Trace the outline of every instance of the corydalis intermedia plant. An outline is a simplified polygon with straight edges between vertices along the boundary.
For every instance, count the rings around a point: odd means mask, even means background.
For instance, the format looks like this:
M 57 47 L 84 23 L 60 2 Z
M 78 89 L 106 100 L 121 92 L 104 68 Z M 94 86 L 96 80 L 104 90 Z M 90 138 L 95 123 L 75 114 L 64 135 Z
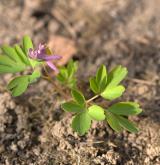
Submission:
M 93 97 L 85 99 L 91 94 L 85 94 L 78 89 L 78 84 L 83 82 L 77 83 L 76 73 L 77 69 L 77 63 L 72 60 L 65 66 L 58 68 L 56 67 L 55 62 L 61 58 L 61 56 L 52 54 L 50 50 L 47 46 L 43 44 L 39 44 L 37 48 L 34 48 L 31 40 L 29 36 L 24 36 L 23 38 L 22 45 L 16 45 L 12 47 L 8 46 L 2 46 L 2 55 L 0 55 L 0 73 L 16 73 L 21 72 L 19 75 L 11 80 L 7 87 L 11 92 L 13 96 L 18 96 L 24 93 L 30 84 L 31 84 L 41 77 L 45 77 L 42 72 L 41 65 L 45 63 L 55 72 L 60 72 L 56 75 L 56 78 L 49 75 L 48 72 L 46 73 L 49 78 L 53 84 L 55 90 L 61 94 L 62 100 L 65 100 L 64 93 L 69 101 L 63 102 L 62 107 L 67 112 L 73 113 L 72 127 L 74 131 L 80 135 L 84 135 L 90 128 L 93 120 L 100 121 L 105 121 L 111 128 L 117 132 L 119 132 L 125 129 L 130 132 L 137 132 L 138 130 L 134 123 L 131 122 L 128 117 L 134 115 L 139 115 L 142 111 L 138 103 L 128 101 L 126 102 L 117 102 L 116 104 L 116 99 L 122 96 L 125 90 L 125 88 L 121 83 L 128 73 L 127 68 L 121 66 L 117 66 L 108 72 L 105 65 L 101 65 L 94 76 L 91 77 L 89 81 L 90 85 L 86 91 L 92 91 Z M 98 97 L 107 101 L 107 103 L 102 105 L 96 100 Z M 29 74 L 25 74 L 29 67 L 33 69 L 29 69 Z M 67 90 L 71 90 L 71 95 L 68 94 Z M 108 104 L 109 101 L 114 101 L 113 104 Z M 59 83 L 55 83 L 56 80 Z M 54 85 L 58 84 L 58 86 Z

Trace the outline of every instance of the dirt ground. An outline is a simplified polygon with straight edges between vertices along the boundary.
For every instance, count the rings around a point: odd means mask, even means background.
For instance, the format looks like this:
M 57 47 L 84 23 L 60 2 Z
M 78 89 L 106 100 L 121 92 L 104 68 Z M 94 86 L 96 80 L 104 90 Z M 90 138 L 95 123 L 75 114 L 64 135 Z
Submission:
M 76 52 L 73 58 L 79 61 L 78 77 L 79 81 L 83 80 L 81 85 L 86 89 L 88 85 L 87 80 L 88 76 L 94 74 L 98 66 L 103 63 L 110 69 L 117 64 L 125 65 L 129 71 L 128 79 L 124 83 L 127 89 L 124 95 L 120 100 L 133 100 L 139 102 L 143 109 L 143 113 L 137 117 L 130 118 L 137 123 L 140 130 L 137 134 L 125 132 L 119 134 L 114 132 L 105 123 L 93 122 L 92 127 L 87 135 L 80 137 L 72 131 L 70 126 L 71 120 L 71 115 L 63 112 L 59 105 L 62 99 L 53 89 L 53 85 L 44 80 L 40 80 L 37 84 L 33 84 L 22 97 L 12 98 L 5 88 L 6 84 L 11 77 L 10 74 L 1 76 L 0 83 L 0 165 L 160 165 L 160 0 L 93 0 L 33 0 L 0 0 L 0 44 L 4 43 L 13 44 L 20 41 L 23 35 L 27 34 L 31 36 L 36 44 L 40 42 L 57 42 L 51 38 L 56 35 L 61 37 L 70 39 L 75 45 Z M 61 48 L 65 51 L 65 46 Z

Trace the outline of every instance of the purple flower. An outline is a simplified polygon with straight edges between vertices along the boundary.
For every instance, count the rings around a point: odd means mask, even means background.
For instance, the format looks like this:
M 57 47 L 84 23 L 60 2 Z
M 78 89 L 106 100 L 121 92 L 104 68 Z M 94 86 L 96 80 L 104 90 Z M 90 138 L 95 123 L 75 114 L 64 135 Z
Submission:
M 58 70 L 54 64 L 53 65 L 52 60 L 58 60 L 62 58 L 61 56 L 57 55 L 52 55 L 50 52 L 49 48 L 45 45 L 40 43 L 37 49 L 33 50 L 31 47 L 29 50 L 29 57 L 32 59 L 40 61 L 45 61 L 50 68 L 55 71 L 59 71 Z

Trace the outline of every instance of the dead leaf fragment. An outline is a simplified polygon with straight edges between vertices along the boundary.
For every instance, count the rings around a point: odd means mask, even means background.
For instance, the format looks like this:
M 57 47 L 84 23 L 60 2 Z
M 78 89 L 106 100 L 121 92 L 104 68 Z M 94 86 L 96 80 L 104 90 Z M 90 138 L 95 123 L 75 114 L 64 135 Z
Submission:
M 57 65 L 61 66 L 66 64 L 73 56 L 73 55 L 77 53 L 77 49 L 75 45 L 75 42 L 72 40 L 68 38 L 58 35 L 53 35 L 55 36 L 51 36 L 49 40 L 48 45 L 55 55 L 56 54 L 62 56 L 62 59 L 58 61 L 57 60 Z

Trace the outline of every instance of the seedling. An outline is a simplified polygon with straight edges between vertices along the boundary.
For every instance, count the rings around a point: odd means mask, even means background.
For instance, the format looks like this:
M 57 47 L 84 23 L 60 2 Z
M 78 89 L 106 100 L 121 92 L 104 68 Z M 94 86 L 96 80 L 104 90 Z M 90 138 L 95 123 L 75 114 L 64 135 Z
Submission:
M 142 112 L 142 109 L 140 108 L 138 103 L 132 102 L 121 102 L 115 103 L 110 106 L 107 106 L 108 102 L 116 99 L 120 97 L 125 91 L 125 87 L 121 85 L 121 81 L 126 77 L 127 73 L 127 69 L 121 66 L 117 66 L 109 72 L 107 70 L 105 66 L 101 65 L 97 71 L 95 76 L 91 77 L 89 81 L 90 85 L 89 89 L 93 92 L 94 96 L 90 99 L 86 99 L 83 93 L 78 89 L 77 82 L 76 73 L 78 66 L 78 64 L 72 60 L 65 66 L 57 68 L 53 60 L 59 60 L 61 56 L 52 54 L 51 50 L 46 46 L 48 45 L 39 44 L 38 48 L 35 49 L 29 36 L 23 36 L 22 44 L 11 47 L 7 45 L 2 46 L 2 55 L 0 55 L 0 74 L 8 73 L 12 73 L 14 74 L 20 72 L 20 76 L 17 76 L 10 81 L 7 88 L 13 96 L 18 96 L 24 93 L 31 83 L 38 81 L 36 80 L 41 77 L 46 79 L 54 83 L 55 88 L 63 97 L 65 92 L 63 91 L 62 86 L 67 89 L 71 90 L 71 96 L 70 101 L 64 102 L 61 107 L 67 112 L 73 113 L 73 117 L 71 127 L 80 135 L 84 135 L 90 128 L 93 120 L 100 121 L 104 121 L 109 124 L 111 128 L 117 132 L 119 132 L 125 129 L 130 132 L 137 132 L 138 130 L 134 123 L 128 120 L 128 116 L 137 115 Z M 46 65 L 50 67 L 53 71 L 57 73 L 54 79 L 52 78 L 47 70 Z M 105 107 L 97 103 L 96 98 L 101 97 L 101 99 L 107 100 Z M 42 65 L 46 74 L 44 76 L 41 71 Z M 29 73 L 28 75 L 24 74 L 24 71 Z
M 74 115 L 72 122 L 72 128 L 81 135 L 84 135 L 89 129 L 91 125 L 91 121 L 93 120 L 100 121 L 104 121 L 108 123 L 112 129 L 118 132 L 123 131 L 121 130 L 125 129 L 130 132 L 136 132 L 139 130 L 138 129 L 135 125 L 135 124 L 128 120 L 128 116 L 131 115 L 137 115 L 143 111 L 140 109 L 138 104 L 133 102 L 120 102 L 116 103 L 109 107 L 103 107 L 99 105 L 97 105 L 94 101 L 96 98 L 101 97 L 105 99 L 106 100 L 111 101 L 118 98 L 122 95 L 125 90 L 125 87 L 119 83 L 124 79 L 127 74 L 127 69 L 121 66 L 117 66 L 110 72 L 108 74 L 106 68 L 103 64 L 98 70 L 95 76 L 95 77 L 90 78 L 90 88 L 93 92 L 95 94 L 91 99 L 87 100 L 85 98 L 83 94 L 78 90 L 73 89 L 72 92 L 72 101 L 67 102 L 63 104 L 62 103 L 62 107 L 65 111 L 72 112 Z
M 68 67 L 62 67 L 59 69 L 59 73 L 56 77 L 59 82 L 63 85 L 68 86 L 70 88 L 76 88 L 77 79 L 76 78 L 75 73 L 77 72 L 78 64 L 79 63 L 72 61 L 74 60 L 70 60 L 67 66 Z

